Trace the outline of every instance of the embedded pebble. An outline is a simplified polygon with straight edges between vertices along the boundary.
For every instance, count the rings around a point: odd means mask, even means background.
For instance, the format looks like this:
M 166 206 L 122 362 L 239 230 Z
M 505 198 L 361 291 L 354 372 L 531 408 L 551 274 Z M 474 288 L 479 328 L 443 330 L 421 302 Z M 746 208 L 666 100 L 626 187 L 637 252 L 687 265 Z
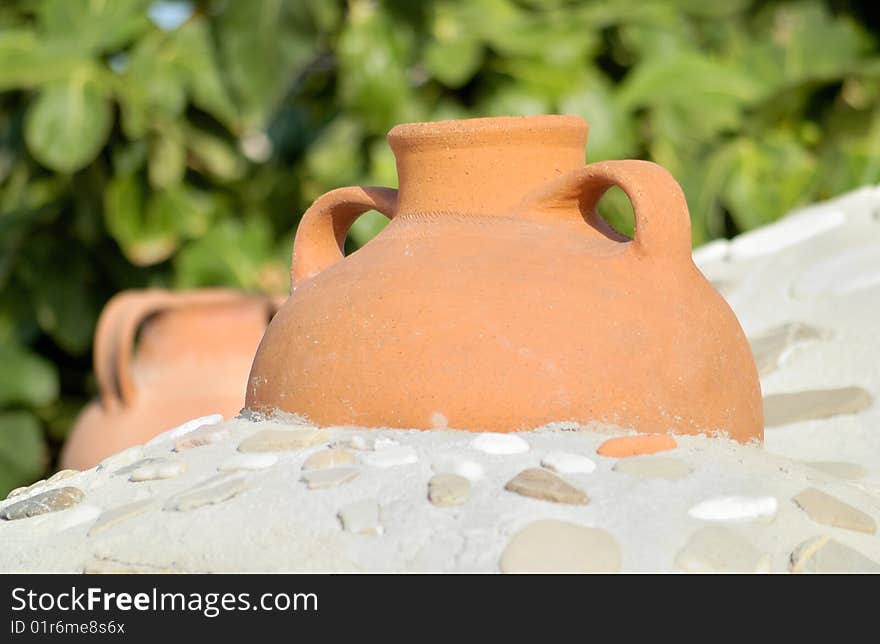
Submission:
M 808 540 L 800 544 L 792 553 L 790 559 L 790 571 L 796 573 L 880 573 L 880 563 L 868 558 L 859 552 L 826 536 L 820 536 Z
M 769 572 L 769 557 L 761 553 L 750 541 L 731 529 L 719 526 L 709 526 L 701 529 L 692 535 L 675 557 L 675 564 L 681 570 L 687 572 L 717 572 L 721 573 L 740 572 Z
M 750 259 L 777 252 L 805 241 L 815 236 L 832 230 L 846 222 L 846 215 L 841 210 L 817 209 L 811 211 L 786 217 L 774 223 L 740 235 L 730 241 L 729 255 L 732 260 Z
M 202 483 L 170 498 L 162 509 L 168 511 L 190 511 L 204 506 L 223 502 L 239 494 L 247 487 L 246 480 L 241 476 L 219 475 Z
M 620 547 L 612 536 L 604 529 L 590 528 L 559 520 L 539 520 L 531 523 L 512 537 L 501 556 L 500 568 L 503 573 L 599 573 L 619 571 L 621 564 Z
M 594 471 L 596 467 L 595 463 L 589 458 L 585 456 L 568 452 L 554 451 L 546 454 L 541 461 L 542 466 L 552 471 L 559 473 L 590 473 Z
M 80 470 L 69 469 L 65 469 L 57 472 L 47 479 L 47 483 L 52 483 L 70 478 L 79 474 L 80 474 Z
M 21 486 L 10 491 L 6 497 L 7 500 L 13 498 L 22 494 L 28 490 L 28 486 Z
M 335 487 L 353 480 L 359 475 L 359 470 L 354 467 L 336 467 L 327 469 L 311 470 L 303 472 L 301 478 L 307 485 L 308 489 L 322 489 Z
M 814 263 L 808 270 L 803 271 L 792 287 L 792 294 L 799 299 L 815 299 L 828 296 L 843 296 L 877 286 L 880 282 L 880 255 L 875 244 L 860 249 L 850 248 L 826 260 Z
M 356 463 L 356 457 L 354 453 L 340 448 L 329 448 L 315 453 L 308 457 L 302 464 L 301 469 L 305 471 L 312 470 L 318 470 L 350 465 Z
M 383 534 L 384 528 L 381 522 L 381 515 L 380 508 L 376 500 L 366 499 L 348 505 L 339 510 L 338 516 L 345 531 L 357 534 L 378 536 Z
M 428 486 L 428 498 L 433 505 L 441 507 L 455 506 L 464 504 L 470 496 L 471 484 L 469 479 L 459 475 L 453 474 L 436 474 L 430 480 Z
M 616 458 L 623 458 L 666 451 L 676 448 L 677 444 L 673 437 L 665 434 L 643 434 L 639 435 L 624 436 L 608 439 L 599 446 L 597 453 L 602 456 Z
M 772 427 L 810 420 L 826 419 L 834 416 L 859 413 L 871 406 L 873 399 L 869 392 L 860 387 L 845 387 L 837 389 L 811 390 L 769 395 L 764 397 L 763 403 L 765 427 Z
M 688 514 L 693 518 L 705 521 L 734 522 L 743 522 L 761 519 L 769 519 L 775 516 L 778 509 L 778 502 L 776 498 L 771 496 L 754 497 L 738 496 L 724 496 L 710 499 L 697 504 L 690 509 Z
M 616 472 L 647 479 L 661 479 L 671 481 L 678 480 L 685 477 L 693 471 L 691 466 L 679 459 L 671 457 L 650 456 L 640 456 L 624 459 L 617 462 L 612 469 Z
M 537 468 L 530 468 L 519 473 L 504 486 L 506 490 L 528 497 L 540 500 L 563 504 L 584 505 L 588 504 L 590 500 L 586 493 L 570 484 L 551 472 Z
M 85 495 L 78 487 L 59 487 L 11 504 L 0 510 L 0 518 L 9 521 L 33 517 L 70 508 L 81 502 Z
M 379 437 L 374 440 L 373 445 L 373 450 L 381 450 L 395 447 L 399 445 L 399 442 L 395 440 L 383 437 Z
M 153 480 L 161 480 L 173 478 L 186 471 L 186 462 L 180 459 L 156 459 L 151 462 L 138 467 L 132 471 L 129 480 L 133 482 L 139 482 Z
M 530 448 L 528 443 L 520 437 L 512 434 L 492 433 L 483 433 L 471 442 L 471 448 L 488 454 L 501 455 L 509 455 L 527 452 Z
M 88 536 L 94 536 L 119 524 L 130 518 L 132 518 L 158 506 L 158 502 L 154 499 L 144 499 L 113 508 L 102 513 L 88 532 Z
M 113 476 L 123 476 L 128 477 L 135 471 L 143 467 L 160 464 L 168 460 L 163 457 L 150 457 L 148 458 L 144 458 L 123 467 L 118 468 L 113 472 Z
M 328 434 L 320 430 L 312 428 L 298 428 L 285 430 L 279 429 L 260 430 L 243 440 L 238 447 L 238 451 L 244 453 L 253 453 L 287 451 L 307 448 L 327 440 Z
M 226 439 L 230 436 L 230 432 L 228 428 L 224 426 L 206 425 L 188 432 L 175 441 L 174 451 L 179 452 L 206 446 L 220 442 Z
M 101 508 L 90 504 L 80 504 L 68 509 L 51 514 L 51 528 L 57 531 L 65 530 L 93 520 L 101 514 Z
M 862 466 L 856 463 L 827 461 L 829 462 L 807 462 L 806 465 L 827 474 L 843 480 L 857 480 L 865 477 L 868 471 Z
M 821 524 L 844 529 L 872 534 L 876 533 L 876 523 L 871 516 L 852 506 L 816 488 L 811 487 L 804 490 L 794 497 L 793 501 L 814 521 Z
M 368 466 L 383 468 L 410 464 L 418 462 L 418 456 L 413 448 L 405 446 L 403 447 L 391 447 L 365 454 L 361 457 L 361 461 Z
M 101 461 L 97 468 L 100 471 L 131 464 L 143 458 L 144 451 L 142 445 L 136 445 L 108 457 Z
M 264 453 L 240 454 L 235 454 L 224 461 L 218 466 L 218 470 L 222 472 L 249 471 L 255 471 L 265 469 L 272 466 L 277 463 L 278 459 L 277 455 L 269 452 Z
M 468 459 L 450 455 L 438 457 L 432 464 L 432 469 L 435 473 L 442 474 L 450 473 L 459 475 L 472 481 L 480 480 L 485 474 L 483 466 L 476 462 Z
M 827 339 L 830 334 L 809 325 L 798 322 L 793 322 L 773 328 L 750 340 L 751 347 L 760 376 L 766 375 L 776 370 L 783 360 L 785 355 L 794 347 L 814 340 Z
M 354 435 L 341 443 L 353 449 L 360 451 L 373 450 L 375 445 L 375 439 L 366 437 L 362 435 Z
M 159 434 L 145 444 L 149 446 L 178 439 L 187 434 L 205 425 L 214 425 L 223 422 L 224 418 L 222 414 L 212 414 L 189 420 L 180 425 Z

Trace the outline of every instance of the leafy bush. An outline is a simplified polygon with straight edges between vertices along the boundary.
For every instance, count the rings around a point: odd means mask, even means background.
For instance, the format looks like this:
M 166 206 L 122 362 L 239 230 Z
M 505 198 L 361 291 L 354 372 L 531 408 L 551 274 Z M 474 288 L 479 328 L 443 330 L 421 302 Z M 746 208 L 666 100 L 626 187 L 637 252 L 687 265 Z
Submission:
M 587 159 L 642 157 L 664 164 L 681 181 L 691 206 L 695 244 L 763 224 L 798 206 L 880 179 L 880 65 L 875 33 L 862 26 L 861 5 L 815 2 L 663 0 L 637 2 L 541 0 L 441 0 L 423 3 L 313 0 L 206 0 L 192 3 L 143 0 L 5 0 L 0 7 L 0 491 L 43 475 L 79 409 L 94 392 L 89 353 L 96 318 L 109 296 L 123 288 L 154 286 L 185 288 L 220 284 L 273 292 L 286 290 L 288 259 L 297 218 L 311 200 L 332 187 L 361 183 L 395 185 L 394 161 L 383 135 L 397 122 L 496 115 L 560 112 L 584 115 L 592 124 Z M 365 242 L 382 226 L 381 216 L 360 219 L 350 237 L 352 248 Z M 618 192 L 603 201 L 607 216 L 625 230 L 627 206 Z

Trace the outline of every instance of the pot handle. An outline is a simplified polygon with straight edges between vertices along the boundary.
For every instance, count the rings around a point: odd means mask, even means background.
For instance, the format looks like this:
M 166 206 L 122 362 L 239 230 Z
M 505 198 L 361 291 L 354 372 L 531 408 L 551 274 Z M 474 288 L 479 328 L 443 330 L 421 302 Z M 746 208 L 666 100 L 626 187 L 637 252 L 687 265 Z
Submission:
M 633 206 L 635 225 L 633 249 L 646 255 L 661 256 L 691 256 L 691 223 L 686 200 L 680 186 L 666 169 L 654 163 L 641 160 L 618 160 L 592 163 L 559 178 L 529 196 L 521 206 L 523 212 L 537 212 L 543 215 L 552 216 L 553 211 L 569 211 L 577 207 L 589 223 L 614 239 L 626 239 L 610 227 L 598 213 L 596 207 L 603 194 L 611 187 L 618 186 L 625 192 Z
M 254 296 L 228 289 L 205 289 L 197 291 L 172 292 L 161 289 L 123 291 L 112 297 L 103 309 L 96 327 L 93 356 L 94 366 L 101 402 L 105 409 L 112 410 L 131 405 L 136 397 L 136 388 L 132 373 L 132 364 L 138 330 L 150 315 L 182 306 L 227 303 Z M 266 297 L 268 320 L 280 307 L 283 302 L 280 298 Z
M 316 200 L 304 214 L 298 226 L 294 242 L 291 264 L 291 290 L 344 258 L 344 241 L 351 226 L 358 217 L 369 210 L 376 210 L 392 220 L 396 209 L 398 190 L 382 187 L 344 187 L 327 192 Z

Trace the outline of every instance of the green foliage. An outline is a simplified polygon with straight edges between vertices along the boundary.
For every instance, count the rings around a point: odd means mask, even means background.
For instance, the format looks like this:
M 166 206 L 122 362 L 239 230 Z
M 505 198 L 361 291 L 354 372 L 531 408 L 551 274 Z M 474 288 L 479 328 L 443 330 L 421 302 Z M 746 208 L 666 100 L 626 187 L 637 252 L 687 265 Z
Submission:
M 395 165 L 383 136 L 392 125 L 406 121 L 557 112 L 583 115 L 591 124 L 587 161 L 632 157 L 653 159 L 669 168 L 686 190 L 697 244 L 767 223 L 792 208 L 880 180 L 880 56 L 865 4 L 811 0 L 645 0 L 638 2 L 551 0 L 277 0 L 158 2 L 151 0 L 7 0 L 0 4 L 0 492 L 43 474 L 81 405 L 94 394 L 89 352 L 97 316 L 109 296 L 123 288 L 228 286 L 274 292 L 285 291 L 291 243 L 298 218 L 312 200 L 329 189 L 348 184 L 395 185 Z M 628 202 L 618 189 L 601 202 L 604 214 L 625 232 L 632 228 Z M 369 240 L 386 222 L 375 212 L 357 221 L 348 241 L 355 248 Z

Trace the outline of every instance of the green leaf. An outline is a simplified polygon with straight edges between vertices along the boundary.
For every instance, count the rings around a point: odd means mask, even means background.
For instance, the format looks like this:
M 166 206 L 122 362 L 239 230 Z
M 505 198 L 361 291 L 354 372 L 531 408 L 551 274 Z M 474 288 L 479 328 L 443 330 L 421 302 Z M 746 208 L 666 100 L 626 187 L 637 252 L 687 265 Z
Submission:
M 559 106 L 562 113 L 582 116 L 589 124 L 589 134 L 587 148 L 587 158 L 591 161 L 626 158 L 632 155 L 636 148 L 634 124 L 630 116 L 620 105 L 607 83 L 599 79 L 591 79 L 582 86 L 561 98 Z
M 195 127 L 191 127 L 186 129 L 186 145 L 191 155 L 190 165 L 196 170 L 221 181 L 232 181 L 242 178 L 247 169 L 247 164 L 235 148 L 225 140 Z
M 47 452 L 39 421 L 30 413 L 22 411 L 0 413 L 0 495 L 4 496 L 13 488 L 31 483 L 41 475 L 47 463 Z
M 48 42 L 39 38 L 33 31 L 25 29 L 0 30 L 0 91 L 13 89 L 37 87 L 49 82 L 66 80 L 74 71 L 91 64 L 87 55 L 68 43 Z
M 178 184 L 182 181 L 186 168 L 186 150 L 183 139 L 183 135 L 179 128 L 173 125 L 162 128 L 152 137 L 149 156 L 148 175 L 150 183 L 153 188 L 161 190 Z
M 0 345 L 0 406 L 18 405 L 41 406 L 50 403 L 59 395 L 59 382 L 57 370 L 53 364 L 41 356 L 5 342 Z
M 94 159 L 106 142 L 112 123 L 112 113 L 105 94 L 95 82 L 74 75 L 70 80 L 47 85 L 30 107 L 27 114 L 25 128 L 25 137 L 29 150 L 40 163 L 57 172 L 71 173 L 84 167 Z
M 145 11 L 153 0 L 40 0 L 39 23 L 45 39 L 52 41 L 69 41 L 76 44 L 77 49 L 92 52 L 97 52 L 119 48 L 123 46 L 150 27 L 150 23 Z
M 153 202 L 153 206 L 148 210 L 145 203 L 144 188 L 139 177 L 132 175 L 114 177 L 108 185 L 104 201 L 104 218 L 107 229 L 119 245 L 128 260 L 136 266 L 149 266 L 166 260 L 173 254 L 179 244 L 178 225 L 173 209 L 155 206 L 157 196 Z

